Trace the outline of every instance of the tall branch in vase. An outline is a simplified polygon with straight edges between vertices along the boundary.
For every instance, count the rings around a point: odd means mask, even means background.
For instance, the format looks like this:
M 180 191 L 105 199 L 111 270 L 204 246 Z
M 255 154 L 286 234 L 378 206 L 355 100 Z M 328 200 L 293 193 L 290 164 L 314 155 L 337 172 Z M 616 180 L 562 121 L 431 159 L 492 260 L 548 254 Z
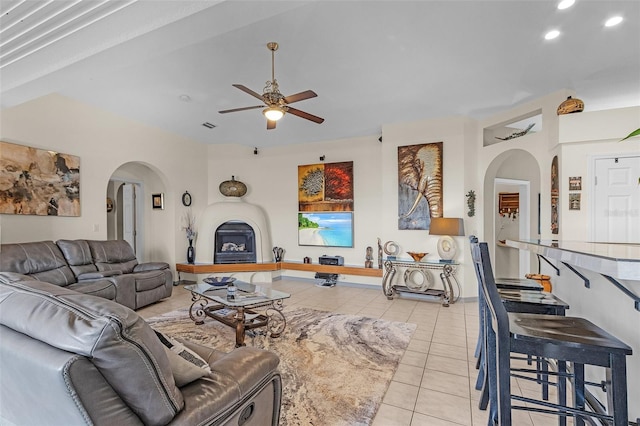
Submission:
M 187 251 L 187 263 L 192 264 L 195 262 L 195 250 L 193 246 L 193 243 L 197 235 L 195 228 L 195 217 L 189 208 L 183 216 L 183 224 L 182 228 L 185 232 L 189 245 Z

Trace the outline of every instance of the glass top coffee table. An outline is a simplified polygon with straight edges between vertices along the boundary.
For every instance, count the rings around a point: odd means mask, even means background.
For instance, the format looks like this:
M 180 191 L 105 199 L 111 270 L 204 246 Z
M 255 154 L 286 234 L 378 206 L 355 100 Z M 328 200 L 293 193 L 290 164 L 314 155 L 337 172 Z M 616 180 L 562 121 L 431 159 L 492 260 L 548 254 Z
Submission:
M 227 286 L 215 286 L 204 283 L 185 286 L 185 289 L 191 292 L 193 302 L 189 310 L 190 318 L 198 325 L 203 324 L 206 317 L 214 319 L 236 330 L 236 347 L 244 346 L 245 331 L 265 327 L 271 337 L 275 338 L 279 337 L 286 327 L 286 319 L 282 311 L 283 307 L 283 300 L 290 297 L 290 294 L 274 290 L 270 288 L 235 280 L 236 296 L 232 299 L 227 299 Z

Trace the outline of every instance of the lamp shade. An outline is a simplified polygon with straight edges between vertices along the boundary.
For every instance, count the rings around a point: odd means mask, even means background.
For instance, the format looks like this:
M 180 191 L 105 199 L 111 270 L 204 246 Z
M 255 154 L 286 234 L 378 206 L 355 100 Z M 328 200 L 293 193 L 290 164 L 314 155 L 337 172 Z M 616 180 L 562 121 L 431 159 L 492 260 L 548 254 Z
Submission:
M 464 236 L 464 224 L 463 219 L 459 218 L 431 218 L 429 233 L 431 235 L 461 236 Z

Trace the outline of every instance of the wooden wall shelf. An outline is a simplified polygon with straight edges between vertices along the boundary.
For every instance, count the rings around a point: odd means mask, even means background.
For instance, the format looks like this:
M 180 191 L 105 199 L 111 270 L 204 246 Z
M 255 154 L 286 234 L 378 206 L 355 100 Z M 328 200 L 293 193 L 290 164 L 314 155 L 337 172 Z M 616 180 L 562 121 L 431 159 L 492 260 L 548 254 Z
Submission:
M 307 264 L 300 262 L 271 262 L 267 263 L 220 264 L 190 264 L 180 263 L 176 264 L 176 271 L 181 272 L 199 274 L 237 272 L 265 272 L 283 270 L 292 270 L 327 273 L 376 277 L 382 277 L 382 269 L 358 267 L 359 266 L 344 266 L 313 264 Z
M 307 264 L 300 262 L 281 262 L 281 269 L 315 272 L 365 276 L 376 277 L 382 277 L 382 269 L 358 267 L 359 266 L 341 266 L 331 265 L 311 264 Z

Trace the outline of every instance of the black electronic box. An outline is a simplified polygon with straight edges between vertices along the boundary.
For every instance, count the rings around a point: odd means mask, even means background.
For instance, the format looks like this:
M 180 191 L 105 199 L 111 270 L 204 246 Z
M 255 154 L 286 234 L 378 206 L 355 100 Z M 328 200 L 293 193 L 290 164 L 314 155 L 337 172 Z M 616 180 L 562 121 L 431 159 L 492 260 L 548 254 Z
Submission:
M 330 256 L 324 255 L 319 257 L 319 263 L 322 265 L 328 265 L 343 266 L 344 264 L 344 260 L 343 256 Z

